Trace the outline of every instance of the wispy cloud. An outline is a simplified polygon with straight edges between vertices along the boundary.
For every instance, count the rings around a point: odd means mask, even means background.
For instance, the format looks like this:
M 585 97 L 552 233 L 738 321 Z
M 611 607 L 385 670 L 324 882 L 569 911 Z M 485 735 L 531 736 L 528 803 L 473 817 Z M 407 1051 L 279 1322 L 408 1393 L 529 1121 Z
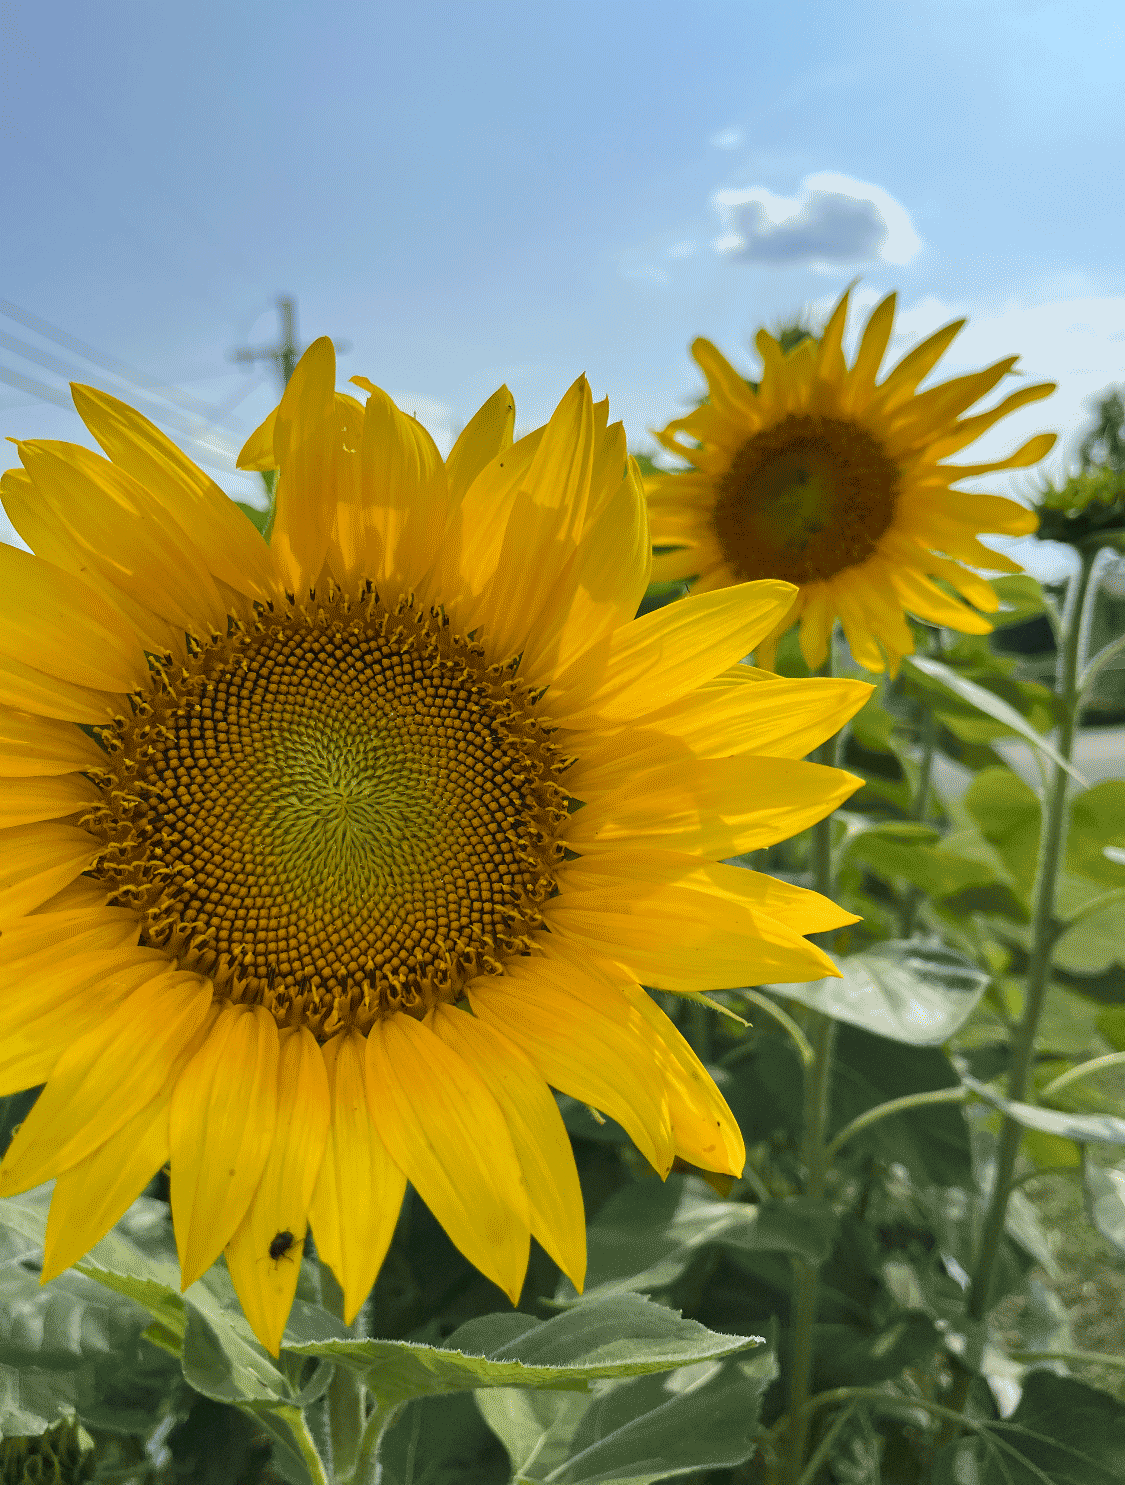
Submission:
M 905 264 L 917 254 L 922 245 L 907 210 L 883 188 L 834 172 L 819 172 L 804 178 L 795 197 L 782 197 L 762 186 L 720 189 L 712 198 L 726 229 L 714 244 L 715 250 L 735 260 L 778 266 L 835 266 L 872 263 Z
M 717 131 L 710 136 L 708 142 L 712 147 L 724 150 L 732 150 L 736 148 L 742 143 L 744 138 L 742 129 L 738 127 L 730 127 Z

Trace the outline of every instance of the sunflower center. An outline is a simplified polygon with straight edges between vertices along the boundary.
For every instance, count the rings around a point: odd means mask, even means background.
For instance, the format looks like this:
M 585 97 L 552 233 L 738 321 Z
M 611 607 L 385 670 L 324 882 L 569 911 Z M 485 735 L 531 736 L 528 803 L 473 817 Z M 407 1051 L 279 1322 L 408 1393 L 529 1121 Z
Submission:
M 403 602 L 390 611 L 369 588 L 353 602 L 337 591 L 328 600 L 261 612 L 252 628 L 232 622 L 231 633 L 193 651 L 178 675 L 160 667 L 131 721 L 102 733 L 109 752 L 101 802 L 84 823 L 106 843 L 93 870 L 114 889 L 114 902 L 139 909 L 144 919 L 143 942 L 166 949 L 181 966 L 210 973 L 223 997 L 266 1005 L 282 1025 L 306 1024 L 323 1038 L 402 1009 L 421 1015 L 439 1001 L 456 999 L 467 978 L 482 971 L 501 972 L 505 956 L 530 950 L 529 934 L 543 924 L 537 906 L 554 890 L 555 834 L 567 811 L 567 796 L 555 778 L 567 765 L 534 715 L 535 694 L 513 680 L 514 665 L 488 666 L 481 648 L 449 630 L 443 615 Z
M 862 427 L 848 420 L 795 414 L 751 437 L 738 451 L 721 482 L 713 514 L 714 528 L 725 559 L 742 581 L 772 576 L 800 585 L 826 579 L 867 559 L 893 521 L 899 485 L 899 472 L 878 441 Z

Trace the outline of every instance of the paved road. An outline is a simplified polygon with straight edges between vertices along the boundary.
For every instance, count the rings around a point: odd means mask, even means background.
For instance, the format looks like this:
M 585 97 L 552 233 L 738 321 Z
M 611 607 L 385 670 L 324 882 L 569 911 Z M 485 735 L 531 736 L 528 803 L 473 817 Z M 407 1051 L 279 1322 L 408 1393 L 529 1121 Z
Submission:
M 1078 735 L 1074 752 L 1074 765 L 1091 784 L 1112 778 L 1125 778 L 1125 724 L 1109 727 L 1083 729 Z M 1039 789 L 1039 773 L 1029 746 L 1020 743 L 1006 742 L 997 745 L 997 749 L 1020 776 L 1035 788 Z M 973 777 L 969 771 L 939 756 L 935 761 L 935 782 L 942 793 L 960 795 Z

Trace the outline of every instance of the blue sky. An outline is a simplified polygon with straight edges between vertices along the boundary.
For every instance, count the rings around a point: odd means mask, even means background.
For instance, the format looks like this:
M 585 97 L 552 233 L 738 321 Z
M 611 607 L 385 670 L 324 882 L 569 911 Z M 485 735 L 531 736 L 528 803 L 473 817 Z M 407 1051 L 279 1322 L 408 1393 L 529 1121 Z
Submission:
M 229 348 L 276 337 L 275 294 L 296 294 L 304 338 L 327 332 L 352 343 L 339 372 L 370 375 L 425 421 L 441 445 L 503 379 L 515 393 L 520 427 L 539 424 L 582 370 L 638 447 L 701 386 L 686 345 L 704 333 L 751 371 L 753 331 L 802 309 L 821 313 L 855 275 L 862 306 L 897 286 L 901 307 L 896 352 L 958 314 L 971 319 L 938 371 L 950 375 L 1018 351 L 1027 374 L 1059 381 L 1059 393 L 1007 421 L 980 449 L 1001 451 L 1046 426 L 1074 446 L 1092 393 L 1125 378 L 1124 210 L 1119 186 L 1125 17 L 1118 3 L 808 3 L 793 7 L 726 0 L 621 0 L 327 8 L 278 0 L 183 6 L 10 0 L 0 25 L 4 231 L 0 249 L 0 420 L 5 434 L 88 441 L 76 416 L 27 383 L 59 393 L 72 376 L 161 408 L 164 425 L 238 497 L 255 487 L 233 471 L 230 454 L 276 401 L 276 385 L 228 363 Z M 75 341 L 126 375 L 112 375 L 78 353 Z

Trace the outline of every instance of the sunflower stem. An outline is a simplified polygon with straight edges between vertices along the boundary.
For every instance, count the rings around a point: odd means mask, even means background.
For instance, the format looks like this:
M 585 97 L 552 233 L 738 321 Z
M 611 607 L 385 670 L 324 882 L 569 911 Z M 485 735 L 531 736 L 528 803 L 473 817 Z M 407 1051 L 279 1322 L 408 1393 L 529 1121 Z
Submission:
M 350 1369 L 337 1364 L 327 1391 L 327 1408 L 333 1463 L 333 1480 L 339 1485 L 355 1479 L 362 1446 L 367 1432 L 366 1393 L 361 1381 Z M 344 1296 L 335 1276 L 322 1260 L 320 1264 L 323 1305 L 344 1323 Z M 349 1333 L 353 1333 L 352 1326 L 345 1326 Z
M 810 1009 L 803 1029 L 814 1055 L 804 1068 L 802 1158 L 805 1175 L 804 1194 L 822 1200 L 827 1192 L 829 1166 L 826 1141 L 830 1109 L 832 1061 L 836 1024 L 831 1017 Z M 819 1268 L 800 1260 L 793 1260 L 794 1281 L 792 1303 L 792 1350 L 790 1386 L 788 1479 L 796 1485 L 804 1470 L 811 1416 L 808 1406 L 814 1363 L 814 1334 L 819 1288 Z M 812 827 L 812 855 L 816 890 L 827 897 L 833 896 L 832 816 Z M 838 736 L 822 744 L 813 755 L 818 763 L 834 767 L 837 760 Z M 828 660 L 820 673 L 829 677 L 832 673 L 831 647 Z
M 1055 911 L 1056 890 L 1069 813 L 1067 772 L 1056 765 L 1047 797 L 1035 892 L 1032 946 L 1023 1012 L 1015 1031 L 1007 1093 L 1013 1102 L 1028 1102 L 1038 1027 L 1044 1006 L 1056 938 Z M 1072 580 L 1064 616 L 1058 675 L 1058 693 L 1063 709 L 1056 750 L 1069 764 L 1072 754 L 1080 704 L 1079 673 L 1088 625 L 1088 612 L 1097 588 L 1090 582 L 1099 557 L 1096 551 L 1081 551 L 1079 572 Z M 1021 1125 L 1005 1116 L 997 1144 L 995 1174 L 967 1299 L 969 1318 L 981 1322 L 989 1311 L 993 1276 L 1003 1234 L 1022 1135 Z M 971 1373 L 960 1375 L 953 1396 L 959 1412 L 965 1407 L 972 1381 Z

